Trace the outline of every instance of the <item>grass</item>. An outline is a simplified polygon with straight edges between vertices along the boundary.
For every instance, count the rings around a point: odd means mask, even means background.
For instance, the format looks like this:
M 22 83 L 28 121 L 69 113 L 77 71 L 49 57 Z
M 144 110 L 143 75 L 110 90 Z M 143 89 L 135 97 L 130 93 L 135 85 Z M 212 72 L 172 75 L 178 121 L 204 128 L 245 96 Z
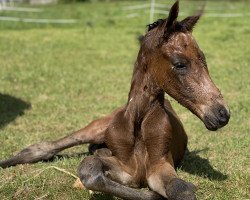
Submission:
M 104 115 L 126 102 L 133 65 L 138 49 L 137 37 L 144 32 L 149 17 L 148 13 L 140 12 L 140 17 L 132 18 L 125 18 L 129 12 L 123 10 L 123 6 L 141 2 L 123 2 L 68 4 L 64 4 L 52 6 L 42 6 L 43 12 L 39 13 L 23 13 L 0 11 L 0 15 L 30 18 L 59 18 L 78 19 L 80 23 L 69 25 L 34 24 L 16 22 L 0 22 L 0 86 L 0 159 L 4 159 L 30 144 L 45 140 L 50 140 L 61 137 L 82 127 L 92 120 Z M 223 200 L 231 199 L 240 200 L 250 199 L 249 194 L 249 158 L 250 94 L 250 67 L 250 50 L 249 45 L 250 37 L 249 16 L 232 18 L 213 18 L 204 16 L 195 29 L 194 34 L 200 46 L 205 52 L 211 76 L 216 84 L 221 90 L 230 107 L 232 115 L 230 122 L 226 127 L 216 132 L 209 132 L 198 119 L 171 99 L 177 112 L 181 118 L 189 137 L 189 148 L 191 152 L 185 159 L 183 166 L 177 171 L 180 177 L 198 186 L 198 199 Z M 36 176 L 39 171 L 53 165 L 64 169 L 74 174 L 82 158 L 75 156 L 68 158 L 58 158 L 52 162 L 18 166 L 0 170 L 0 199 L 91 199 L 87 191 L 73 188 L 74 178 L 51 168 Z M 207 8 L 220 10 L 207 12 L 232 13 L 248 13 L 250 5 L 247 1 L 227 2 L 208 2 Z M 194 10 L 196 3 L 181 2 L 181 10 L 188 15 Z M 86 145 L 67 150 L 62 153 L 73 154 L 86 151 Z M 112 197 L 99 195 L 96 199 L 109 199 Z M 154 19 L 165 16 L 159 15 Z

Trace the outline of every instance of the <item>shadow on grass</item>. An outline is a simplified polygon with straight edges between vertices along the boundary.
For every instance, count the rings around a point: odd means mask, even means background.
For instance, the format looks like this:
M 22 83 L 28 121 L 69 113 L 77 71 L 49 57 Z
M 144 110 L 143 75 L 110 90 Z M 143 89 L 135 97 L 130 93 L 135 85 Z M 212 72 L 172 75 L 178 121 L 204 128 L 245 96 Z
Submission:
M 52 158 L 46 161 L 51 162 L 52 162 L 56 160 L 61 160 L 69 158 L 79 158 L 83 157 L 81 158 L 91 155 L 93 155 L 96 150 L 99 149 L 103 148 L 107 148 L 106 144 L 104 143 L 100 144 L 89 144 L 88 149 L 88 150 L 89 151 L 80 153 L 66 154 L 58 154 L 52 157 Z
M 90 200 L 115 200 L 118 198 L 114 198 L 112 195 L 100 193 L 95 193 L 91 196 Z
M 13 121 L 19 116 L 20 116 L 24 114 L 24 110 L 29 109 L 31 106 L 31 104 L 24 101 L 18 98 L 5 94 L 0 93 L 0 128 L 2 128 L 8 124 L 9 123 Z
M 191 174 L 197 175 L 201 177 L 207 178 L 211 180 L 214 180 L 221 181 L 225 180 L 229 177 L 225 174 L 221 173 L 221 172 L 214 169 L 209 162 L 209 160 L 202 158 L 198 155 L 199 153 L 203 151 L 207 151 L 209 149 L 202 149 L 204 150 L 199 150 L 190 152 L 188 151 L 185 156 L 182 164 L 180 167 L 182 170 L 187 172 Z
M 82 152 L 84 153 L 80 153 L 64 154 L 58 154 L 47 160 L 43 160 L 43 162 L 52 162 L 60 160 L 68 159 L 73 158 L 83 158 L 90 155 L 90 153 L 88 152 Z

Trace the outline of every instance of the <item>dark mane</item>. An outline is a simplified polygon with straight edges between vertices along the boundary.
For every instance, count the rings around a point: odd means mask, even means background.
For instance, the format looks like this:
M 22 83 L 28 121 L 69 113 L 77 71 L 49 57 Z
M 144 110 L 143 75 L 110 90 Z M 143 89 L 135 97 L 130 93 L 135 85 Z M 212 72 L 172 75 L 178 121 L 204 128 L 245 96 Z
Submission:
M 159 26 L 164 25 L 162 24 L 166 21 L 163 19 L 158 19 L 158 20 L 151 24 L 149 24 L 147 25 L 148 29 L 148 31 L 149 31 Z
M 180 21 L 174 21 L 170 30 L 165 30 L 165 32 L 172 32 L 170 33 L 177 32 L 191 32 L 193 29 L 195 25 L 201 16 L 203 12 L 203 9 L 196 14 L 197 15 L 190 16 L 179 22 Z M 168 18 L 166 19 L 159 19 L 153 23 L 147 25 L 148 29 L 147 30 L 148 32 L 156 28 L 157 27 L 162 26 L 167 20 L 168 22 Z

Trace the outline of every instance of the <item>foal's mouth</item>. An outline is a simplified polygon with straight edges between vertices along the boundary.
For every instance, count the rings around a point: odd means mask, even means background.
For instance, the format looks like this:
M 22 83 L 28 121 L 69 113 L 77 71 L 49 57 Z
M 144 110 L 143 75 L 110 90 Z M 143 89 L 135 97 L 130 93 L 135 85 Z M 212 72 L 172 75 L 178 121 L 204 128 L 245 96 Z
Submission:
M 202 120 L 208 130 L 212 131 L 216 131 L 218 129 L 223 127 L 229 122 L 230 116 L 230 110 L 225 107 L 221 105 L 217 105 L 212 107 L 211 111 L 204 115 L 203 120 Z

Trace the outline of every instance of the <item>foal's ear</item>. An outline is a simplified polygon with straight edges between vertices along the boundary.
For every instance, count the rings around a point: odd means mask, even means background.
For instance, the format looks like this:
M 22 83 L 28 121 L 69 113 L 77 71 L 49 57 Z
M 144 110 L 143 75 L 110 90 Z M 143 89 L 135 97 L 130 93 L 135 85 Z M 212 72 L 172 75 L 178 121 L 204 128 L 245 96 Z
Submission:
M 169 17 L 168 15 L 166 26 L 165 28 L 167 28 L 167 30 L 170 30 L 175 23 L 178 16 L 179 10 L 179 1 L 177 0 L 171 8 L 169 12 Z
M 180 24 L 183 30 L 192 32 L 193 29 L 195 25 L 201 16 L 201 14 L 197 14 L 199 15 L 190 16 L 181 21 Z
M 190 16 L 181 21 L 180 24 L 183 30 L 189 31 L 191 32 L 198 21 L 204 12 L 205 7 L 206 3 L 204 3 L 201 8 L 202 9 L 198 10 L 196 14 L 192 16 Z

